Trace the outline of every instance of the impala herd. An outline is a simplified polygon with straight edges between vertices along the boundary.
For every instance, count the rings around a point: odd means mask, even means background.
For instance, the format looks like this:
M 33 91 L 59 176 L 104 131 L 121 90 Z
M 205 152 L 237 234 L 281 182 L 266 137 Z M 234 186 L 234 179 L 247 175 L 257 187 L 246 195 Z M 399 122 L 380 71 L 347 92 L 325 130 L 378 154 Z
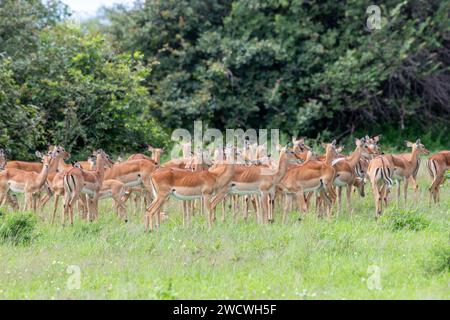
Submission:
M 98 200 L 106 198 L 112 198 L 119 217 L 126 222 L 128 218 L 126 203 L 133 194 L 136 205 L 142 202 L 145 206 L 145 220 L 146 230 L 152 230 L 165 217 L 164 206 L 171 197 L 182 201 L 183 225 L 188 224 L 196 209 L 206 213 L 206 226 L 211 227 L 215 218 L 216 206 L 222 204 L 222 221 L 225 217 L 227 201 L 232 210 L 232 216 L 235 220 L 238 210 L 242 212 L 243 219 L 247 220 L 250 207 L 254 209 L 257 221 L 263 223 L 274 222 L 274 210 L 278 201 L 282 209 L 281 222 L 285 222 L 288 211 L 297 210 L 304 213 L 308 211 L 315 195 L 315 211 L 318 216 L 331 218 L 334 205 L 337 200 L 338 212 L 342 212 L 342 189 L 345 188 L 347 213 L 354 214 L 351 203 L 352 191 L 357 189 L 359 196 L 365 197 L 365 181 L 370 181 L 375 203 L 375 217 L 382 215 L 382 207 L 387 205 L 389 193 L 393 185 L 397 185 L 397 204 L 400 204 L 402 182 L 404 203 L 406 203 L 409 182 L 413 183 L 414 191 L 418 189 L 416 177 L 420 166 L 420 154 L 430 154 L 419 139 L 414 142 L 404 141 L 412 152 L 404 154 L 383 154 L 379 145 L 379 136 L 355 139 L 355 150 L 349 155 L 342 154 L 342 147 L 337 146 L 335 141 L 323 145 L 326 154 L 318 155 L 301 139 L 293 138 L 290 145 L 282 148 L 278 145 L 279 158 L 266 155 L 265 145 L 247 143 L 240 149 L 233 147 L 217 148 L 208 152 L 201 150 L 191 151 L 191 143 L 182 145 L 183 157 L 160 164 L 162 149 L 148 146 L 151 157 L 141 154 L 135 154 L 124 160 L 113 161 L 102 149 L 95 150 L 88 160 L 69 164 L 65 162 L 71 155 L 60 146 L 50 146 L 47 154 L 35 153 L 42 162 L 7 161 L 4 151 L 0 148 L 0 205 L 8 204 L 14 209 L 19 209 L 19 204 L 14 193 L 24 193 L 23 210 L 36 210 L 43 207 L 53 195 L 54 199 L 51 223 L 55 220 L 59 199 L 63 196 L 62 225 L 68 217 L 71 226 L 74 221 L 74 208 L 76 204 L 81 218 L 91 221 L 98 218 Z M 429 191 L 429 202 L 438 203 L 440 186 L 444 183 L 450 164 L 450 151 L 442 151 L 429 156 L 426 166 L 432 181 Z M 243 162 L 236 162 L 238 155 Z

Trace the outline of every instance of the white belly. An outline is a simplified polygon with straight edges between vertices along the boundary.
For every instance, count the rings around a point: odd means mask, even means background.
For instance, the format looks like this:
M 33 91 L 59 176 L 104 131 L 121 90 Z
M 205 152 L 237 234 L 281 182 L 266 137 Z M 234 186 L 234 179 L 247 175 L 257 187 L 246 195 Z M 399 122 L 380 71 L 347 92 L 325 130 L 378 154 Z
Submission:
M 24 193 L 24 189 L 26 187 L 22 184 L 16 183 L 13 181 L 12 180 L 9 184 L 9 187 L 13 192 Z
M 125 186 L 128 187 L 134 187 L 139 186 L 141 185 L 141 181 L 139 178 L 138 180 L 132 181 L 125 183 Z
M 86 194 L 90 196 L 94 196 L 95 194 L 96 193 L 91 190 L 92 189 L 87 188 L 83 188 L 81 192 Z
M 336 186 L 342 187 L 347 185 L 346 183 L 342 181 L 338 178 L 335 178 L 334 183 L 335 187 Z
M 181 200 L 185 200 L 185 201 L 189 200 L 193 200 L 198 199 L 202 197 L 201 195 L 184 195 L 176 191 L 172 191 L 172 193 L 171 193 L 176 199 Z

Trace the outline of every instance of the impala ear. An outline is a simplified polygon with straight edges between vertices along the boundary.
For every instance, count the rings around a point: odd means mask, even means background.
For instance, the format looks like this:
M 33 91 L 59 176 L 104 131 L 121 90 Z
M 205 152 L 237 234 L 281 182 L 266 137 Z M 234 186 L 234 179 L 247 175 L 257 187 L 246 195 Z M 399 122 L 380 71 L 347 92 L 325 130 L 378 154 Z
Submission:
M 0 156 L 4 156 L 5 152 L 4 154 L 4 149 L 0 149 Z
M 405 140 L 404 142 L 407 147 L 412 147 L 413 145 L 413 143 L 409 141 Z
M 292 136 L 292 142 L 294 145 L 297 139 L 297 137 L 296 136 Z
M 37 151 L 35 153 L 36 157 L 41 158 L 41 160 L 43 156 L 41 152 Z
M 416 140 L 416 144 L 419 144 L 417 145 L 421 144 L 421 142 L 420 138 Z
M 380 140 L 381 136 L 381 134 L 378 135 L 373 137 L 373 139 L 376 143 L 377 142 Z
M 363 141 L 357 138 L 355 140 L 355 144 L 358 148 L 361 144 L 362 142 Z

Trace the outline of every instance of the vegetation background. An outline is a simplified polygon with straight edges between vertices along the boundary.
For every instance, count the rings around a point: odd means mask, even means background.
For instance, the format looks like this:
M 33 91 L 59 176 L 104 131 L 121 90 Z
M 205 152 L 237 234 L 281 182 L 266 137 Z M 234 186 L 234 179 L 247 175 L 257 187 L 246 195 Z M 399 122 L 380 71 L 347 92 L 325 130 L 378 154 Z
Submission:
M 101 147 L 113 154 L 142 150 L 147 142 L 157 146 L 168 146 L 171 130 L 178 127 L 191 128 L 194 120 L 201 118 L 206 126 L 218 128 L 280 128 L 287 134 L 303 135 L 315 139 L 346 139 L 356 135 L 384 133 L 383 144 L 401 145 L 403 140 L 420 137 L 429 149 L 449 148 L 450 100 L 450 1 L 433 0 L 385 1 L 381 5 L 382 29 L 369 31 L 366 26 L 368 1 L 234 0 L 156 0 L 136 1 L 133 7 L 117 6 L 102 10 L 97 17 L 80 23 L 74 23 L 68 8 L 58 0 L 0 0 L 0 146 L 6 149 L 10 158 L 29 159 L 36 149 L 44 149 L 49 142 L 64 145 L 77 158 L 84 158 L 92 148 Z

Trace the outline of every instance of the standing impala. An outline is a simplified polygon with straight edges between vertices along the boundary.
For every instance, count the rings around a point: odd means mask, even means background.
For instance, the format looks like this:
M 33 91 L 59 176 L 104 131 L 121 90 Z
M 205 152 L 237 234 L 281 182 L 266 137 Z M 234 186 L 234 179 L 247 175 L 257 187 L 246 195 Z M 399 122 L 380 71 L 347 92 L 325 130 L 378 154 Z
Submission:
M 431 198 L 433 198 L 434 203 L 438 203 L 440 199 L 439 198 L 440 185 L 445 182 L 445 176 L 447 171 L 450 167 L 450 151 L 442 151 L 432 155 L 427 161 L 427 168 L 430 175 L 432 179 L 432 183 L 429 189 L 430 195 L 429 201 L 431 205 Z
M 390 164 L 394 169 L 393 177 L 397 182 L 397 204 L 399 205 L 400 201 L 401 185 L 402 180 L 404 184 L 404 200 L 406 205 L 407 198 L 408 184 L 409 180 L 415 173 L 417 169 L 419 154 L 429 154 L 429 152 L 424 146 L 418 138 L 415 143 L 407 141 L 405 141 L 406 146 L 412 149 L 409 160 L 392 154 L 385 155 L 383 156 Z
M 212 222 L 211 199 L 214 194 L 221 194 L 226 192 L 233 176 L 234 172 L 234 164 L 224 163 L 226 164 L 218 164 L 206 170 L 198 172 L 191 172 L 168 168 L 162 168 L 154 172 L 151 177 L 154 199 L 150 206 L 146 212 L 146 230 L 153 230 L 153 215 L 158 213 L 163 205 L 171 195 L 180 200 L 191 200 L 201 198 L 203 201 L 207 215 L 206 221 L 208 228 L 211 228 Z
M 356 147 L 355 151 L 347 158 L 339 158 L 333 161 L 332 165 L 336 171 L 336 176 L 333 183 L 338 189 L 337 197 L 338 201 L 339 211 L 341 211 L 342 203 L 342 187 L 346 187 L 347 206 L 347 210 L 352 216 L 351 199 L 351 191 L 353 186 L 356 186 L 359 190 L 362 196 L 364 192 L 364 182 L 362 178 L 358 176 L 356 168 L 360 162 L 361 156 L 364 152 L 369 153 L 370 151 L 368 145 L 363 138 L 362 140 L 357 139 L 355 141 Z
M 230 190 L 230 194 L 247 195 L 255 195 L 259 196 L 259 208 L 261 208 L 260 212 L 258 212 L 258 218 L 259 222 L 265 223 L 273 220 L 270 199 L 270 195 L 275 193 L 275 189 L 278 184 L 284 177 L 287 171 L 289 163 L 297 160 L 294 151 L 285 148 L 281 151 L 279 160 L 278 167 L 274 169 L 262 166 L 241 166 L 239 171 L 236 171 L 232 180 L 232 186 Z M 226 194 L 217 197 L 213 200 L 212 209 L 224 198 Z
M 99 200 L 110 198 L 112 198 L 114 202 L 117 215 L 121 218 L 126 222 L 128 221 L 127 212 L 125 204 L 125 200 L 127 197 L 130 191 L 126 188 L 124 183 L 118 180 L 114 179 L 105 179 L 102 184 L 101 188 L 99 192 Z M 96 161 L 95 157 L 90 157 L 88 161 L 89 161 L 90 165 L 89 170 L 94 171 L 96 168 Z
M 80 198 L 81 193 L 85 193 L 88 197 L 88 218 L 89 222 L 93 218 L 97 218 L 98 214 L 98 201 L 102 185 L 105 175 L 105 164 L 110 165 L 113 163 L 112 162 L 107 154 L 103 150 L 99 149 L 92 154 L 97 157 L 96 158 L 97 167 L 95 171 L 89 171 L 78 168 L 73 168 L 66 172 L 63 177 L 64 187 L 64 210 L 62 218 L 64 224 L 66 212 L 69 211 L 70 224 L 73 225 L 73 206 L 76 200 Z
M 377 219 L 382 213 L 382 208 L 383 200 L 386 206 L 387 204 L 387 197 L 390 190 L 393 184 L 392 175 L 394 171 L 394 166 L 382 156 L 377 156 L 369 162 L 368 170 L 368 174 L 372 187 L 375 203 L 375 215 Z
M 24 210 L 29 209 L 36 210 L 36 204 L 33 200 L 35 194 L 41 190 L 46 181 L 50 166 L 54 157 L 54 152 L 49 152 L 46 156 L 37 151 L 36 156 L 42 159 L 42 168 L 39 173 L 12 168 L 8 168 L 4 170 L 0 171 L 0 204 L 4 202 L 5 197 L 8 197 L 7 193 L 10 190 L 14 192 L 24 193 L 25 197 Z

